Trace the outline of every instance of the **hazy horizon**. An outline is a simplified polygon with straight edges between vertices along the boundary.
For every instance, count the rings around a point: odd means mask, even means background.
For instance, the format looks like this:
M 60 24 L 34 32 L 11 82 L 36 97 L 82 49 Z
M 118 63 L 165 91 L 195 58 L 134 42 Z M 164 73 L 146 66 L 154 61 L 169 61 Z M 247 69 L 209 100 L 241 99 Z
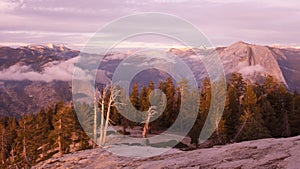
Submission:
M 300 19 L 300 2 L 293 0 L 282 1 L 278 0 L 273 1 L 269 0 L 265 1 L 251 0 L 231 0 L 227 1 L 215 0 L 159 0 L 151 1 L 149 0 L 141 2 L 137 0 L 115 1 L 102 1 L 90 0 L 83 3 L 79 0 L 68 2 L 70 1 L 47 0 L 43 1 L 37 0 L 4 0 L 0 2 L 1 24 L 0 28 L 1 46 L 11 46 L 16 47 L 31 44 L 45 44 L 49 43 L 58 44 L 64 44 L 71 48 L 79 50 L 93 34 L 104 26 L 117 19 L 128 15 L 146 12 L 158 12 L 170 14 L 180 17 L 193 24 L 204 33 L 214 46 L 227 46 L 238 41 L 243 41 L 254 44 L 269 45 L 278 44 L 292 46 L 300 46 L 299 17 Z M 126 45 L 144 45 L 141 43 L 155 43 L 152 38 L 136 39 Z M 162 41 L 158 43 L 171 44 L 168 42 Z

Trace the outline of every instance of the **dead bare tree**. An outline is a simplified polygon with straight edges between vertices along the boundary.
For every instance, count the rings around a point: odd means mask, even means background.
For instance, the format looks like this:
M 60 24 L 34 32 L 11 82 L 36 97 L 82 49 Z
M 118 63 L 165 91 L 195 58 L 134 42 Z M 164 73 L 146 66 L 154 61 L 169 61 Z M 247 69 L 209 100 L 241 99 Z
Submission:
M 107 85 L 100 93 L 97 89 L 95 92 L 94 101 L 94 123 L 93 129 L 94 141 L 98 144 L 100 144 L 101 139 L 102 141 L 103 135 L 104 116 L 105 106 L 105 101 L 107 93 L 107 92 L 109 88 Z M 98 122 L 97 124 L 98 118 L 98 103 L 99 103 L 101 107 L 100 116 L 100 136 L 99 141 L 97 136 Z M 97 144 L 94 144 L 94 148 L 96 145 Z
M 147 115 L 146 120 L 142 123 L 145 123 L 145 125 L 144 125 L 142 134 L 143 138 L 146 138 L 147 137 L 147 133 L 149 129 L 149 124 L 151 117 L 153 117 L 156 113 L 157 115 L 157 109 L 156 111 L 157 107 L 156 106 L 153 106 L 149 107 L 149 108 L 147 112 Z
M 106 117 L 105 124 L 103 131 L 103 137 L 101 141 L 101 144 L 105 144 L 106 140 L 107 130 L 110 119 L 111 107 L 115 106 L 115 101 L 118 96 L 119 96 L 120 92 L 120 90 L 115 86 L 111 87 L 110 88 L 110 92 L 111 92 L 107 107 Z
M 101 114 L 100 131 L 100 143 L 101 145 L 105 144 L 106 140 L 107 130 L 110 120 L 111 107 L 115 106 L 116 104 L 116 99 L 120 94 L 121 90 L 119 89 L 115 86 L 110 86 L 112 87 L 106 87 L 105 90 L 105 95 L 108 90 L 110 90 L 110 96 L 108 101 L 106 115 L 105 123 L 104 125 L 104 120 L 105 102 L 105 96 L 102 97 L 101 104 Z
M 101 102 L 104 102 L 105 97 L 106 93 L 106 90 L 104 90 L 101 92 L 97 89 L 95 89 L 94 100 L 94 111 L 93 128 L 93 135 L 95 144 L 94 142 L 93 147 L 94 149 L 99 142 L 98 141 L 97 133 L 98 125 L 98 111 L 99 113 L 98 108 L 98 104 L 100 100 L 100 105 L 104 105 L 105 104 Z M 101 120 L 103 120 L 102 118 L 101 116 Z

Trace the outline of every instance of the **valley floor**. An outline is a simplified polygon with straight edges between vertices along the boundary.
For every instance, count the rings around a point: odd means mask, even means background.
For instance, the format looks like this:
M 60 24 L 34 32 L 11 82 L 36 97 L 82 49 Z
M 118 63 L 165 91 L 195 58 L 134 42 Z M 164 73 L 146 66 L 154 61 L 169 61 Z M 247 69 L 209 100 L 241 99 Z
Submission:
M 65 155 L 62 157 L 56 157 L 45 161 L 32 168 L 89 168 L 87 169 L 96 168 L 113 168 L 111 169 L 120 168 L 137 168 L 141 169 L 145 168 L 149 169 L 166 168 L 250 168 L 288 168 L 295 169 L 300 168 L 300 136 L 296 136 L 298 137 L 274 139 L 273 138 L 250 141 L 221 146 L 216 146 L 212 148 L 204 149 L 199 149 L 191 151 L 181 151 L 172 149 L 170 152 L 157 156 L 148 158 L 136 159 L 125 157 L 119 157 L 101 148 L 83 151 Z M 128 146 L 129 150 L 127 151 L 134 151 L 135 147 L 133 146 Z

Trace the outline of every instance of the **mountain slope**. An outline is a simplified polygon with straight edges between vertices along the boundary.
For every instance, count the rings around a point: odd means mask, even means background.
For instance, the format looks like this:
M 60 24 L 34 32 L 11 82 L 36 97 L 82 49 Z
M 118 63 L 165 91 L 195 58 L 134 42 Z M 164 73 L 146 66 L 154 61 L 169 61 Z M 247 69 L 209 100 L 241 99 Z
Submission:
M 71 80 L 74 61 L 72 59 L 78 55 L 79 51 L 69 49 L 62 45 L 56 46 L 52 44 L 48 44 L 47 46 L 36 45 L 36 46 L 31 45 L 17 48 L 16 49 L 8 47 L 0 47 L 0 111 L 0 115 L 18 116 L 24 113 L 33 113 L 38 111 L 42 108 L 54 103 L 59 100 L 66 101 L 71 101 Z M 72 67 L 67 67 L 72 64 Z
M 48 46 L 36 45 L 32 45 L 24 46 L 14 49 L 16 48 L 4 47 L 0 47 L 0 71 L 7 69 L 12 66 L 26 66 L 30 68 L 30 70 L 32 70 L 37 72 L 41 72 L 45 69 L 44 68 L 52 65 L 49 63 L 56 64 L 69 59 L 75 57 L 79 55 L 79 51 L 73 50 L 70 49 L 62 45 L 56 46 L 52 44 L 48 44 Z
M 25 113 L 33 113 L 38 112 L 41 108 L 45 108 L 50 105 L 54 104 L 58 101 L 62 101 L 66 102 L 71 100 L 71 82 L 63 81 L 50 81 L 52 82 L 34 81 L 24 80 L 22 81 L 5 81 L 0 84 L 0 115 L 7 116 L 13 116 L 17 117 Z
M 100 168 L 137 168 L 141 169 L 145 168 L 149 169 L 168 168 L 241 168 L 249 169 L 254 168 L 299 168 L 300 164 L 300 152 L 298 151 L 300 148 L 300 136 L 296 137 L 276 139 L 266 139 L 236 143 L 228 145 L 215 147 L 207 149 L 200 149 L 192 151 L 169 153 L 153 157 L 142 159 L 135 159 L 124 157 L 119 157 L 108 152 L 100 148 L 73 153 L 57 158 L 52 158 L 40 163 L 32 168 Z M 128 147 L 128 151 L 132 151 L 135 147 Z
M 299 49 L 291 48 L 281 48 L 283 49 L 272 48 L 273 51 L 278 51 L 282 53 L 285 57 L 277 59 L 279 65 L 285 77 L 287 83 L 290 89 L 293 89 L 299 92 L 300 90 L 300 51 Z
M 16 48 L 4 47 L 0 47 L 0 114 L 5 115 L 13 115 L 38 111 L 39 109 L 59 100 L 66 101 L 70 101 L 71 97 L 71 83 L 74 65 L 77 62 L 79 51 L 73 50 L 61 45 L 49 44 L 45 46 L 39 45 L 32 45 Z M 296 90 L 300 93 L 300 49 L 292 48 L 282 48 L 256 45 L 243 42 L 238 42 L 226 47 L 220 47 L 216 49 L 221 59 L 227 77 L 232 73 L 240 72 L 244 78 L 252 82 L 261 82 L 268 74 L 274 77 L 292 91 Z M 130 68 L 144 64 L 155 64 L 155 62 L 143 55 L 133 54 L 135 58 L 136 62 L 140 64 L 122 62 L 126 57 L 131 56 L 131 53 L 121 52 L 112 52 L 104 56 L 98 72 L 96 81 L 103 84 L 109 82 L 120 63 L 126 63 L 128 68 Z M 162 54 L 172 53 L 185 62 L 192 71 L 198 83 L 208 76 L 205 67 L 197 55 L 201 57 L 207 57 L 208 49 L 199 48 L 195 49 L 170 49 Z M 171 76 L 166 72 L 160 71 L 156 69 L 142 71 L 133 78 L 133 82 L 138 82 L 140 87 L 147 85 L 149 80 L 152 80 L 156 86 L 162 80 Z M 173 69 L 182 72 L 182 68 L 173 66 Z

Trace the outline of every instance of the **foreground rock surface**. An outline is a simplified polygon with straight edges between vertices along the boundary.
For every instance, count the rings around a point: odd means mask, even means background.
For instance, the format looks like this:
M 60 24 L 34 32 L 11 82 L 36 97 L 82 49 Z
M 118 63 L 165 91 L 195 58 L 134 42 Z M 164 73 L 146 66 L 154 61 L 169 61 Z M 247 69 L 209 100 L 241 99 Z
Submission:
M 99 149 L 87 150 L 65 155 L 62 157 L 56 158 L 52 158 L 37 165 L 32 168 L 90 168 L 113 168 L 111 169 L 120 168 L 137 168 L 141 169 L 146 168 L 192 168 L 258 168 L 289 168 L 293 169 L 300 168 L 300 136 L 296 136 L 298 137 L 274 139 L 265 139 L 250 141 L 215 147 L 207 149 L 197 149 L 199 150 L 180 152 L 176 151 L 168 153 L 167 154 L 153 157 L 140 159 L 134 159 L 126 157 L 119 157 L 103 149 L 97 148 Z

